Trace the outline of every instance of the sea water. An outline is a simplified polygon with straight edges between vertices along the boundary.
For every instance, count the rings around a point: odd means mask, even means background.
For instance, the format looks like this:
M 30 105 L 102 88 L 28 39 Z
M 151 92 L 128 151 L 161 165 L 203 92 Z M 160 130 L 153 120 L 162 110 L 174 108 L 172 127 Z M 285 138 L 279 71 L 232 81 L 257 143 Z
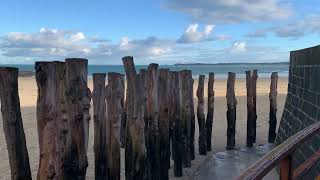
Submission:
M 172 71 L 178 71 L 186 69 L 191 70 L 194 78 L 197 78 L 200 74 L 207 75 L 211 72 L 215 72 L 215 78 L 223 78 L 221 79 L 227 78 L 228 72 L 232 72 L 236 73 L 236 78 L 245 78 L 245 71 L 250 70 L 257 69 L 259 77 L 270 77 L 272 72 L 278 72 L 279 77 L 288 77 L 288 73 L 289 63 L 227 63 L 225 64 L 186 64 L 164 65 L 160 65 L 159 68 L 166 68 Z M 88 65 L 88 76 L 91 77 L 93 73 L 101 73 L 116 72 L 124 74 L 125 72 L 123 65 Z M 30 71 L 34 72 L 34 65 L 28 64 L 2 64 L 0 66 L 4 66 L 15 67 L 19 68 L 19 71 Z M 138 73 L 140 69 L 147 68 L 147 65 L 136 65 L 136 70 Z

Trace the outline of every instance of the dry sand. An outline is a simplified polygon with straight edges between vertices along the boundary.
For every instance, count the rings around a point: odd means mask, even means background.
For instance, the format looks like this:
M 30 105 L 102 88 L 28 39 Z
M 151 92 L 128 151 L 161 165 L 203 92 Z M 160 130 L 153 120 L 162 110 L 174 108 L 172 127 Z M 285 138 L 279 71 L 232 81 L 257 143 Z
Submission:
M 21 107 L 23 121 L 29 155 L 30 163 L 33 179 L 36 179 L 38 165 L 39 153 L 36 118 L 36 110 L 37 88 L 34 77 L 19 77 L 19 92 Z M 216 79 L 214 84 L 215 96 L 215 102 L 212 145 L 213 145 L 213 152 L 225 151 L 226 139 L 226 131 L 227 127 L 226 116 L 226 79 Z M 259 78 L 257 82 L 257 114 L 258 118 L 257 123 L 257 144 L 263 144 L 267 143 L 269 110 L 269 101 L 268 96 L 270 84 L 270 78 Z M 236 79 L 235 90 L 238 103 L 237 108 L 237 121 L 236 144 L 239 146 L 244 146 L 246 137 L 246 88 L 245 79 Z M 1 132 L 0 139 L 0 179 L 6 180 L 10 178 L 10 171 L 6 144 L 4 134 L 5 133 Z M 278 111 L 277 116 L 279 121 L 281 117 L 285 101 L 287 90 L 287 78 L 279 78 L 278 85 Z M 94 179 L 94 175 L 93 132 L 93 120 L 90 121 L 90 131 L 88 155 L 89 166 L 87 170 L 87 179 Z M 195 136 L 196 154 L 196 159 L 192 163 L 192 168 L 188 168 L 184 170 L 184 177 L 179 179 L 185 179 L 194 172 L 205 159 L 208 156 L 198 156 L 198 126 L 196 120 L 196 132 Z M 2 120 L 2 116 L 0 113 L 0 130 L 2 131 L 3 127 Z M 92 79 L 89 79 L 88 85 L 92 90 Z M 207 81 L 205 81 L 205 96 L 207 96 Z M 196 92 L 197 86 L 197 80 L 195 80 L 194 87 L 194 92 Z M 122 168 L 124 158 L 122 149 Z M 195 109 L 197 106 L 197 99 L 195 99 Z M 170 170 L 171 179 L 174 179 L 172 173 Z

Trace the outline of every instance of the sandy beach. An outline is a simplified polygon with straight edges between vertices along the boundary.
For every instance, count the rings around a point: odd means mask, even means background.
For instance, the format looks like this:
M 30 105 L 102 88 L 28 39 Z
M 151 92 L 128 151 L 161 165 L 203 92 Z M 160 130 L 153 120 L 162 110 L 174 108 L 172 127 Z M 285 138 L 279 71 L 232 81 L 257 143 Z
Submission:
M 33 179 L 36 179 L 39 155 L 39 149 L 37 132 L 36 115 L 37 87 L 34 77 L 19 77 L 19 93 L 21 106 L 21 110 L 29 155 L 30 163 Z M 213 145 L 213 152 L 225 151 L 226 139 L 226 131 L 227 127 L 226 114 L 226 79 L 216 79 L 214 84 L 215 96 L 215 102 L 212 145 Z M 257 144 L 267 144 L 269 112 L 269 99 L 268 97 L 270 85 L 270 78 L 258 78 L 257 85 L 257 114 L 258 118 L 257 123 Z M 244 146 L 246 139 L 246 118 L 247 114 L 246 101 L 246 84 L 245 79 L 236 79 L 235 90 L 238 103 L 237 108 L 237 121 L 236 144 L 239 146 Z M 0 130 L 2 131 L 0 137 L 0 179 L 6 180 L 10 178 L 10 172 L 7 149 L 3 131 L 2 116 L 0 113 Z M 287 90 L 287 77 L 279 77 L 278 84 L 278 109 L 277 116 L 279 121 L 281 117 L 285 101 Z M 87 170 L 87 179 L 94 179 L 94 175 L 93 132 L 93 119 L 91 119 L 90 126 L 90 132 L 88 152 L 88 156 L 89 166 Z M 191 173 L 205 160 L 204 156 L 200 157 L 198 154 L 198 126 L 196 120 L 196 133 L 195 137 L 196 153 L 196 160 L 192 162 L 192 168 L 185 170 L 184 178 Z M 90 77 L 87 84 L 92 91 L 92 79 Z M 195 80 L 194 87 L 194 92 L 196 92 L 198 80 Z M 207 96 L 207 80 L 205 83 L 205 96 Z M 195 109 L 197 106 L 197 100 L 195 97 Z M 205 100 L 205 108 L 207 102 Z M 122 155 L 122 161 L 124 158 Z M 172 178 L 172 172 L 170 172 Z

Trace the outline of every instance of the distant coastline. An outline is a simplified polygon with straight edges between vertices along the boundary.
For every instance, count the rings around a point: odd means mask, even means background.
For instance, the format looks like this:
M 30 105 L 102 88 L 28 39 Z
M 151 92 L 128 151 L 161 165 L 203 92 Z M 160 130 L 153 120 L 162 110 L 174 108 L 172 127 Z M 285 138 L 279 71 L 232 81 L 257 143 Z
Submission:
M 31 77 L 35 75 L 36 74 L 32 71 L 19 71 L 19 77 Z
M 280 64 L 283 65 L 287 65 L 290 63 L 288 62 L 277 62 L 271 63 L 266 62 L 262 63 L 175 63 L 174 65 L 178 66 L 179 65 L 260 65 L 258 64 L 265 65 L 269 65 L 267 64 L 274 65 Z

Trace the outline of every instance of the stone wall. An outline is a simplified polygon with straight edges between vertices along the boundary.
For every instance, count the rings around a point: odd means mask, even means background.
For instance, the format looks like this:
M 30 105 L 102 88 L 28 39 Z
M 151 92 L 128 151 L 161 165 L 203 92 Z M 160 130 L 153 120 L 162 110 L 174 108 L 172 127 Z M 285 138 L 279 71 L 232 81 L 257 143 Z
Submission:
M 288 87 L 288 92 L 285 105 L 275 143 L 280 144 L 288 138 L 313 123 L 320 120 L 320 46 L 317 46 L 309 48 L 290 52 L 289 82 Z M 320 148 L 320 135 L 314 137 L 301 146 L 293 155 L 293 166 L 295 168 L 303 162 L 319 148 Z M 320 162 L 303 178 L 306 179 L 313 179 L 320 171 Z

